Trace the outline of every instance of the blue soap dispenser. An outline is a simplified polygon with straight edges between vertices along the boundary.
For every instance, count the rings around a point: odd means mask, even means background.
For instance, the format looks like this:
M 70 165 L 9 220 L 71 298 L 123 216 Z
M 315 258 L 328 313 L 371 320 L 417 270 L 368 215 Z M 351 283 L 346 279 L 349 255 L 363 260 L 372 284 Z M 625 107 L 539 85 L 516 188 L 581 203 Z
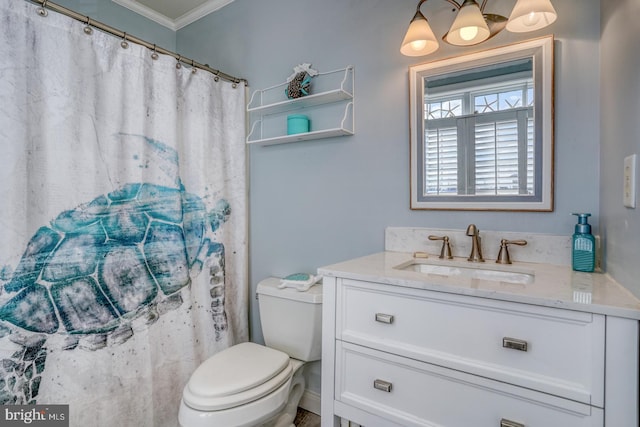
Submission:
M 589 213 L 574 213 L 572 214 L 578 216 L 578 222 L 575 226 L 575 232 L 572 239 L 572 266 L 574 271 L 589 272 L 593 272 L 595 267 L 595 239 L 591 232 L 591 226 L 588 222 L 588 217 L 592 215 Z

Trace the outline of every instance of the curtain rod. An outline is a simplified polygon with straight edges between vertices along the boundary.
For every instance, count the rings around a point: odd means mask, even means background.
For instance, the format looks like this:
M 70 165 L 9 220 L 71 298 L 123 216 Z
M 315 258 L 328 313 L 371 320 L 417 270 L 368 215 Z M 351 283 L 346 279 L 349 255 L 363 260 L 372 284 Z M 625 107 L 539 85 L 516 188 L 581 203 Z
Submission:
M 234 83 L 234 85 L 244 82 L 245 86 L 248 86 L 248 81 L 243 78 L 238 78 L 212 68 L 206 64 L 202 64 L 173 52 L 126 33 L 115 28 L 74 11 L 58 4 L 45 0 L 27 0 L 38 4 L 42 7 L 39 11 L 40 15 L 46 16 L 46 8 L 50 9 L 79 21 L 85 24 L 115 36 L 125 41 L 129 41 L 143 46 L 157 53 L 171 56 L 179 62 L 207 71 L 224 80 Z

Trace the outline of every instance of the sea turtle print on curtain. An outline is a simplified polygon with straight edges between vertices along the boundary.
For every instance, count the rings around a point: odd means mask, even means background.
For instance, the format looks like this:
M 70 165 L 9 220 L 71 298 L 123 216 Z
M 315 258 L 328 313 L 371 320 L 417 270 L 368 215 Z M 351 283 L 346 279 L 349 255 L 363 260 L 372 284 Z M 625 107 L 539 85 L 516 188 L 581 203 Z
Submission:
M 142 317 L 151 325 L 160 315 L 181 305 L 183 301 L 180 290 L 191 283 L 191 277 L 198 276 L 206 264 L 211 275 L 211 308 L 217 333 L 226 329 L 223 280 L 215 280 L 216 276 L 224 277 L 224 245 L 215 241 L 214 234 L 229 216 L 231 208 L 226 200 L 219 200 L 213 210 L 207 212 L 201 197 L 187 192 L 178 177 L 176 189 L 148 183 L 131 183 L 70 210 L 61 213 L 47 225 L 41 227 L 30 240 L 14 272 L 8 265 L 2 268 L 0 277 L 3 293 L 12 297 L 0 306 L 0 334 L 22 347 L 12 357 L 0 361 L 0 404 L 36 403 L 42 373 L 46 366 L 46 336 L 57 333 L 66 335 L 65 349 L 74 350 L 82 337 L 84 349 L 94 350 L 124 342 L 132 336 L 131 320 Z M 170 149 L 154 141 L 149 141 L 150 145 Z

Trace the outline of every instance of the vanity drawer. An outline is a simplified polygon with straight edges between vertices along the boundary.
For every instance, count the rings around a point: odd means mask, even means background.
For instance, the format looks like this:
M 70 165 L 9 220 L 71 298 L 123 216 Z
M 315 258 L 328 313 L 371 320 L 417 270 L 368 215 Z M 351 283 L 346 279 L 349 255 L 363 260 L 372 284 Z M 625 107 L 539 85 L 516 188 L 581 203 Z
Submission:
M 567 427 L 603 427 L 603 409 L 557 397 L 402 357 L 351 344 L 338 341 L 336 347 L 336 374 L 335 397 L 338 401 L 383 418 L 388 421 L 381 420 L 379 426 L 395 423 L 405 426 L 440 426 L 447 427 L 460 426 L 489 427 L 513 426 L 536 427 L 560 426 Z M 367 427 L 376 427 L 370 421 Z
M 581 312 L 437 292 L 343 279 L 337 295 L 336 336 L 341 340 L 379 349 L 411 358 L 563 397 L 587 404 L 604 407 L 604 316 Z

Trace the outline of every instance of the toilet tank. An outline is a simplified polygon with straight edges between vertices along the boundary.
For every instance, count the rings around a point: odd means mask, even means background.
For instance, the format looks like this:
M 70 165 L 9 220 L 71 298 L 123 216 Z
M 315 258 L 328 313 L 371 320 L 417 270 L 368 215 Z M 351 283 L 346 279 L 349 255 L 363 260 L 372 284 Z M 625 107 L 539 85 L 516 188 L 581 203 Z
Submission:
M 274 278 L 269 278 L 260 282 L 257 287 L 259 303 L 261 325 L 266 346 L 282 351 L 296 359 L 304 361 L 311 361 L 320 360 L 321 356 L 322 284 L 316 284 L 306 291 L 302 292 L 292 288 L 279 289 L 280 279 Z

